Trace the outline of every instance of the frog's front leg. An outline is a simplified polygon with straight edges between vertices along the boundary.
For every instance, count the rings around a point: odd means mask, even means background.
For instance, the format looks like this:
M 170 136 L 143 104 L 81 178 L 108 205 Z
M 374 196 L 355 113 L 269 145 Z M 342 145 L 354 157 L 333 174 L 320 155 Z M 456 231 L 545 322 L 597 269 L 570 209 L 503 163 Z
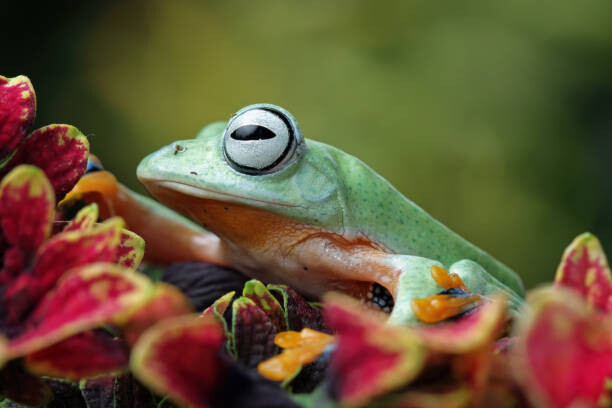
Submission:
M 412 309 L 412 300 L 426 298 L 438 294 L 443 290 L 432 277 L 431 270 L 433 266 L 444 267 L 441 263 L 428 259 L 414 256 L 394 255 L 389 261 L 402 271 L 399 275 L 394 291 L 395 305 L 388 322 L 394 324 L 413 324 L 419 322 Z M 470 260 L 462 260 L 455 263 L 450 267 L 449 272 L 458 275 L 463 281 L 466 287 L 473 293 L 486 296 L 498 292 L 503 292 L 508 298 L 509 306 L 514 309 L 521 305 L 522 300 L 517 294 L 489 274 L 478 264 Z
M 99 206 L 101 217 L 106 218 L 117 215 L 123 218 L 126 223 L 127 228 L 141 236 L 145 240 L 147 249 L 145 255 L 145 260 L 158 264 L 163 264 L 190 261 L 210 262 L 223 266 L 229 266 L 227 258 L 227 249 L 224 244 L 219 238 L 188 219 L 165 206 L 149 198 L 136 193 L 118 182 L 114 176 L 108 171 L 100 170 L 85 175 L 65 198 L 60 205 L 68 205 L 75 200 L 81 199 L 89 203 L 95 203 Z

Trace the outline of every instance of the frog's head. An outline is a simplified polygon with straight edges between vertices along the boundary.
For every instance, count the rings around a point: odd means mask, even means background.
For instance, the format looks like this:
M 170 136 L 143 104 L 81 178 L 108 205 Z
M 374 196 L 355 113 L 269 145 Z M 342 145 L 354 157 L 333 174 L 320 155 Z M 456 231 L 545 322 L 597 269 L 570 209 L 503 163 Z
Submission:
M 144 158 L 138 167 L 137 174 L 139 179 L 156 198 L 165 204 L 197 220 L 210 230 L 230 242 L 240 245 L 249 233 L 251 240 L 254 232 L 250 227 L 263 219 L 276 215 L 305 225 L 322 227 L 326 230 L 338 231 L 342 230 L 342 217 L 343 199 L 335 168 L 336 162 L 327 145 L 306 141 L 295 118 L 283 108 L 268 104 L 258 104 L 245 107 L 232 116 L 228 122 L 216 122 L 205 127 L 194 139 L 175 142 Z M 260 225 L 257 235 L 270 240 L 269 233 L 279 234 L 279 231 L 270 231 L 270 225 Z

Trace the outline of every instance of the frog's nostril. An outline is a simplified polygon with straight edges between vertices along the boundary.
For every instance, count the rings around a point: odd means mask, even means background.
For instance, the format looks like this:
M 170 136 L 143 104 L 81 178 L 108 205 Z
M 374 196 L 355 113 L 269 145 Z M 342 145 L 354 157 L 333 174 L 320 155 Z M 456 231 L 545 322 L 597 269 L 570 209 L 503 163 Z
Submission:
M 178 153 L 184 152 L 186 149 L 186 147 L 177 143 L 176 142 L 173 146 L 174 150 L 174 155 L 176 155 Z

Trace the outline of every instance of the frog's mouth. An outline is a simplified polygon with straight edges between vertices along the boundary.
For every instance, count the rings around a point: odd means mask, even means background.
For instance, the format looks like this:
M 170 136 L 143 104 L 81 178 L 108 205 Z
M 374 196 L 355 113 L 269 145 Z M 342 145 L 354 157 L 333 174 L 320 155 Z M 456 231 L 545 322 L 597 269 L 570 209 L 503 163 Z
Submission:
M 256 206 L 261 206 L 262 204 L 283 207 L 301 207 L 292 203 L 279 202 L 275 201 L 258 199 L 241 195 L 217 191 L 183 182 L 158 179 L 139 178 L 140 181 L 149 191 L 162 189 L 173 190 L 188 196 L 220 201 L 238 203 L 251 203 Z

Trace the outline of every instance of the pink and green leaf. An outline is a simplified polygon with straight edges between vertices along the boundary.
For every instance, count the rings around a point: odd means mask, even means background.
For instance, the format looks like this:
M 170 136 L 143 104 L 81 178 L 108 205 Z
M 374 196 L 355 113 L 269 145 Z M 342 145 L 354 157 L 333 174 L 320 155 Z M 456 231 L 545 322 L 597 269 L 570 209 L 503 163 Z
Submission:
M 229 306 L 232 300 L 235 295 L 235 291 L 231 291 L 221 297 L 215 301 L 212 305 L 207 308 L 202 312 L 202 316 L 213 315 L 221 321 L 225 322 L 223 316 L 225 312 Z
M 13 78 L 7 78 L 0 75 L 0 161 L 6 162 L 6 158 L 11 155 L 28 133 L 31 126 L 34 120 L 36 111 L 36 96 L 32 85 L 29 79 L 24 76 L 20 76 Z
M 62 232 L 75 231 L 88 231 L 92 229 L 96 223 L 99 215 L 99 211 L 98 207 L 96 203 L 93 203 L 86 206 L 80 210 L 74 218 L 66 226 Z
M 129 353 L 127 344 L 116 338 L 112 338 L 109 334 L 102 331 L 84 331 L 59 342 L 25 356 L 24 363 L 28 370 L 38 375 L 68 379 L 77 381 L 83 378 L 116 372 L 127 367 L 129 360 Z
M 518 336 L 513 353 L 514 371 L 534 405 L 545 407 L 567 407 L 582 404 L 586 406 L 596 406 L 599 401 L 606 396 L 606 380 L 612 376 L 612 318 L 590 310 L 586 303 L 575 292 L 556 287 L 540 289 L 531 293 L 528 298 L 531 308 L 522 315 L 518 323 Z
M 243 296 L 244 296 L 252 300 L 271 320 L 277 332 L 287 330 L 287 323 L 284 312 L 281 306 L 274 296 L 270 293 L 264 284 L 257 280 L 250 280 L 244 284 L 243 291 Z
M 152 295 L 149 301 L 141 306 L 129 319 L 125 324 L 123 328 L 123 337 L 130 345 L 134 345 L 143 332 L 157 322 L 167 318 L 193 313 L 193 308 L 189 300 L 180 290 L 173 286 L 162 282 L 155 284 Z
M 228 369 L 227 365 L 219 356 L 219 352 L 225 340 L 225 334 L 220 324 L 211 316 L 204 317 L 189 315 L 163 320 L 145 332 L 132 350 L 130 367 L 139 380 L 159 394 L 166 395 L 183 405 L 200 408 L 210 407 L 210 401 L 221 384 Z
M 153 290 L 153 284 L 143 275 L 110 263 L 97 263 L 75 269 L 61 278 L 54 289 L 46 294 L 25 323 L 23 331 L 9 343 L 7 353 L 12 358 L 35 352 L 83 331 L 89 330 L 105 324 L 124 324 L 130 316 L 149 300 Z
M 555 285 L 569 288 L 577 292 L 586 300 L 590 307 L 607 313 L 612 310 L 612 275 L 604 252 L 597 238 L 589 233 L 584 233 L 576 238 L 565 250 L 555 277 Z
M 145 242 L 143 238 L 131 231 L 124 229 L 121 232 L 119 245 L 117 250 L 116 261 L 119 265 L 133 269 L 135 269 L 139 266 L 145 251 Z
M 271 357 L 277 353 L 278 349 L 274 343 L 274 337 L 278 332 L 272 321 L 266 313 L 252 300 L 246 297 L 242 297 L 233 302 L 232 307 L 232 337 L 233 343 L 231 351 L 235 353 L 236 359 L 248 367 L 253 368 L 262 361 Z
M 382 316 L 369 311 L 352 299 L 342 295 L 331 294 L 324 297 L 325 317 L 330 327 L 336 331 L 337 346 L 330 363 L 330 368 L 341 403 L 353 406 L 364 405 L 376 397 L 397 389 L 409 383 L 416 378 L 424 366 L 427 352 L 422 341 L 414 331 L 406 327 L 387 325 Z
M 0 221 L 4 237 L 10 245 L 18 247 L 29 254 L 37 249 L 50 234 L 53 220 L 55 203 L 55 196 L 49 182 L 42 171 L 35 166 L 23 165 L 14 169 L 2 179 L 0 186 Z
M 61 124 L 54 124 L 46 126 L 34 131 L 21 145 L 15 155 L 7 165 L 10 166 L 24 163 L 34 165 L 42 169 L 49 179 L 54 189 L 56 196 L 60 199 L 71 190 L 78 180 L 85 173 L 89 151 L 89 143 L 86 137 L 74 126 Z
M 228 352 L 235 357 L 236 353 L 234 347 L 234 342 L 233 335 L 229 328 L 224 315 L 231 303 L 235 295 L 235 291 L 230 291 L 213 302 L 214 303 L 202 312 L 202 317 L 209 316 L 213 316 L 222 326 L 226 335 L 227 340 L 226 345 Z
M 124 223 L 120 218 L 111 218 L 102 223 L 96 225 L 93 229 L 86 231 L 75 230 L 61 233 L 51 238 L 40 248 L 38 258 L 32 273 L 32 278 L 42 283 L 45 288 L 50 288 L 63 273 L 75 267 L 96 262 L 113 262 L 116 257 L 120 236 Z
M 18 275 L 7 286 L 4 295 L 4 307 L 6 311 L 6 321 L 13 325 L 24 319 L 24 314 L 31 309 L 48 290 L 52 288 L 60 277 L 72 268 L 96 262 L 112 261 L 115 257 L 121 229 L 123 224 L 122 220 L 115 218 L 105 222 L 88 231 L 68 231 L 56 235 L 41 246 L 31 273 Z M 11 251 L 6 254 L 11 256 Z

